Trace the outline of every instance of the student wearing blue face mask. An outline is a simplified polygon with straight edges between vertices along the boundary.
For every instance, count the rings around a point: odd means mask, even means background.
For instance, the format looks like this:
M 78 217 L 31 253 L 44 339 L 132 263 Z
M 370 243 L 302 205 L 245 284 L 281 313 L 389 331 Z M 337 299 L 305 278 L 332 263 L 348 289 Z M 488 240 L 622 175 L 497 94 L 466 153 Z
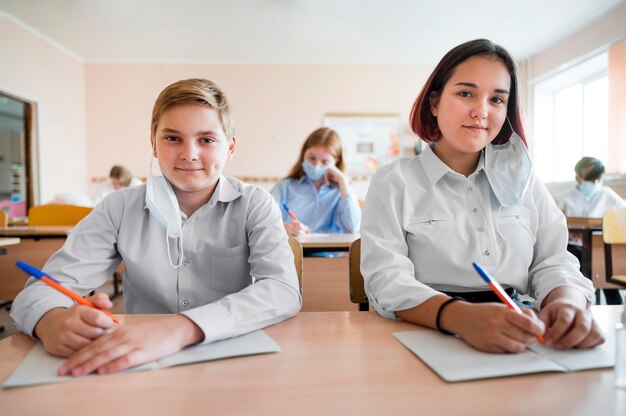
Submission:
M 281 208 L 285 205 L 295 214 L 297 221 L 290 217 L 283 207 L 282 216 L 285 228 L 290 235 L 295 236 L 305 232 L 336 233 L 353 233 L 359 231 L 360 219 L 360 210 L 357 196 L 350 186 L 347 177 L 343 174 L 344 164 L 340 138 L 336 131 L 329 128 L 319 128 L 310 134 L 302 146 L 299 157 L 286 178 L 281 180 L 270 192 Z
M 606 211 L 626 206 L 625 200 L 609 187 L 602 186 L 602 177 L 605 171 L 605 167 L 601 161 L 592 157 L 584 157 L 577 162 L 574 168 L 575 172 L 576 186 L 568 190 L 555 198 L 557 205 L 567 217 L 601 218 Z M 575 233 L 570 233 L 568 246 L 568 250 L 580 259 L 582 251 L 582 236 Z M 622 304 L 623 301 L 618 289 L 603 289 L 607 304 Z
M 601 161 L 592 157 L 583 157 L 575 166 L 576 182 L 576 186 L 570 189 L 556 198 L 556 202 L 559 207 L 567 217 L 578 217 L 601 218 L 607 210 L 618 208 L 626 206 L 624 200 L 616 192 L 609 188 L 602 185 L 602 177 L 605 171 L 605 167 Z
M 361 270 L 370 304 L 385 318 L 401 319 L 458 336 L 471 346 L 488 352 L 522 352 L 542 334 L 548 344 L 558 349 L 593 347 L 605 341 L 588 308 L 593 300 L 593 289 L 590 281 L 581 275 L 576 258 L 566 251 L 567 229 L 564 215 L 560 212 L 546 188 L 534 174 L 526 145 L 518 100 L 519 91 L 515 63 L 507 51 L 487 40 L 479 39 L 457 46 L 445 55 L 426 82 L 412 109 L 410 123 L 414 132 L 429 144 L 419 156 L 399 160 L 379 169 L 373 177 L 364 205 L 361 232 Z M 482 264 L 515 299 L 518 294 L 531 294 L 538 314 L 526 307 L 521 315 L 502 304 L 472 267 L 472 261 Z
M 59 368 L 59 374 L 77 376 L 94 372 L 109 373 L 164 357 L 195 343 L 206 343 L 239 335 L 285 320 L 299 312 L 301 300 L 293 257 L 277 206 L 268 192 L 222 174 L 225 165 L 232 156 L 237 143 L 229 103 L 217 85 L 205 79 L 189 79 L 174 83 L 163 90 L 154 104 L 151 128 L 152 155 L 156 158 L 162 175 L 153 175 L 151 167 L 146 184 L 117 191 L 108 196 L 74 228 L 63 247 L 46 262 L 42 270 L 75 292 L 85 295 L 102 285 L 113 273 L 121 261 L 125 263 L 124 297 L 126 313 L 165 314 L 149 321 L 113 328 L 113 321 L 101 311 L 73 303 L 70 299 L 32 278 L 14 301 L 11 316 L 22 331 L 40 340 L 49 353 L 69 359 Z M 112 305 L 106 294 L 100 293 L 89 298 L 99 309 L 109 309 Z

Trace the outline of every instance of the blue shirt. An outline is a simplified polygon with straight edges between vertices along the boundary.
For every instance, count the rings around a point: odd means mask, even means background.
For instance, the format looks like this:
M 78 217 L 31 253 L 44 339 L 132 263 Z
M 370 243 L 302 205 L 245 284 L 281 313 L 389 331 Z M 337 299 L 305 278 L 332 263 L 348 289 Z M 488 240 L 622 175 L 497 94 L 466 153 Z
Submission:
M 350 188 L 348 196 L 342 198 L 337 187 L 330 185 L 322 184 L 318 191 L 308 177 L 304 176 L 299 179 L 287 178 L 279 181 L 270 192 L 281 208 L 283 223 L 293 221 L 282 206 L 284 202 L 296 216 L 300 222 L 308 226 L 311 232 L 342 233 L 351 233 L 358 232 L 360 225 L 360 218 L 361 214 L 357 197 L 354 191 Z

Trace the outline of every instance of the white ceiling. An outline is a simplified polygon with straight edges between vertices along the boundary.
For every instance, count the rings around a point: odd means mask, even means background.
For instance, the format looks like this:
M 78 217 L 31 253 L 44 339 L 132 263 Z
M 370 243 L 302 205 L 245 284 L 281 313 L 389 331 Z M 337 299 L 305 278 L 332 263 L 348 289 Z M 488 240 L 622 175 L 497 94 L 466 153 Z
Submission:
M 454 45 L 473 38 L 486 37 L 508 48 L 517 59 L 525 59 L 555 43 L 618 6 L 625 0 L 286 0 L 0 0 L 0 9 L 87 62 L 242 63 L 433 64 Z

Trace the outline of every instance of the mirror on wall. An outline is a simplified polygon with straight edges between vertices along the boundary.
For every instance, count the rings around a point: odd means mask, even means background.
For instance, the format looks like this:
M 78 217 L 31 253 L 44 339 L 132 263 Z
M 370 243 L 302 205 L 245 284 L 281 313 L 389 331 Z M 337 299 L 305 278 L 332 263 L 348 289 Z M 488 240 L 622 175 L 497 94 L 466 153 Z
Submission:
M 10 219 L 26 217 L 32 191 L 29 186 L 30 171 L 29 164 L 30 122 L 31 104 L 5 94 L 0 93 L 0 209 L 5 211 Z

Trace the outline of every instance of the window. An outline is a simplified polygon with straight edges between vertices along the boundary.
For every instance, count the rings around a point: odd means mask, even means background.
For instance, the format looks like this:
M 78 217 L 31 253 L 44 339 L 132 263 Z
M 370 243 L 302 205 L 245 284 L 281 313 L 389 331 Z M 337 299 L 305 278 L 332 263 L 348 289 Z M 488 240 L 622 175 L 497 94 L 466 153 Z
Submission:
M 607 69 L 608 65 L 608 53 L 602 53 L 543 81 L 534 86 L 534 112 L 533 153 L 536 172 L 544 182 L 572 181 L 574 176 L 573 167 L 582 156 L 596 157 L 606 163 L 609 155 L 608 118 L 608 108 L 609 98 Z

